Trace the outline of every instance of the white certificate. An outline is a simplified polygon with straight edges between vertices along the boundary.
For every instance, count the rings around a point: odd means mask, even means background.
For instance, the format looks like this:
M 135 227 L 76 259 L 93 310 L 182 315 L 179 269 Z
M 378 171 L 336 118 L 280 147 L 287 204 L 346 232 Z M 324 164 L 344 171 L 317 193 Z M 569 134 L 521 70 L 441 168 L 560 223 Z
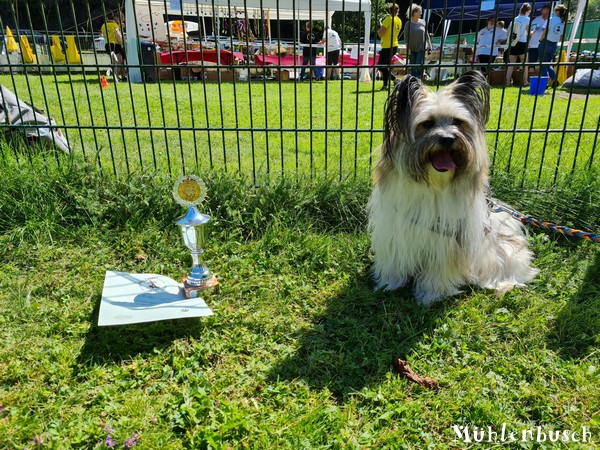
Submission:
M 99 313 L 98 326 L 121 325 L 184 318 L 208 316 L 214 314 L 201 297 L 189 299 L 185 298 L 183 286 L 171 278 L 155 274 L 135 274 L 123 272 L 107 271 L 105 277 Z

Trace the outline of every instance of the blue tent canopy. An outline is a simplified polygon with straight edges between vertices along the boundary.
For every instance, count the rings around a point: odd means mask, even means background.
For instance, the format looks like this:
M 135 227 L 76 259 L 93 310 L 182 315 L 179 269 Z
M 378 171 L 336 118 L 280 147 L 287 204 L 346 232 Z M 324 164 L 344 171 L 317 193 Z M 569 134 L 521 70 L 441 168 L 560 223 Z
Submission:
M 516 17 L 523 1 L 516 2 L 515 0 L 491 0 L 487 1 L 459 0 L 423 0 L 421 4 L 423 8 L 431 10 L 436 14 L 448 20 L 457 20 L 461 18 L 464 20 L 471 20 L 484 19 L 489 17 L 506 18 Z M 544 2 L 537 2 L 534 9 L 539 9 L 543 6 Z

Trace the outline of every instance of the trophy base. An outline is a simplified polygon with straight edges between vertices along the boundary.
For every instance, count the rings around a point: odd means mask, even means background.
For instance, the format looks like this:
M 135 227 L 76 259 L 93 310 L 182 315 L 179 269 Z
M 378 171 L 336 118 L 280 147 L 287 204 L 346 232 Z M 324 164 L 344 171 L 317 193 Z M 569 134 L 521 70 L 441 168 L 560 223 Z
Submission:
M 187 299 L 196 298 L 199 296 L 199 292 L 210 289 L 215 289 L 215 292 L 219 293 L 219 282 L 213 273 L 210 278 L 207 281 L 207 282 L 200 286 L 193 286 L 187 283 L 187 279 L 184 277 L 183 281 L 184 289 L 184 294 Z

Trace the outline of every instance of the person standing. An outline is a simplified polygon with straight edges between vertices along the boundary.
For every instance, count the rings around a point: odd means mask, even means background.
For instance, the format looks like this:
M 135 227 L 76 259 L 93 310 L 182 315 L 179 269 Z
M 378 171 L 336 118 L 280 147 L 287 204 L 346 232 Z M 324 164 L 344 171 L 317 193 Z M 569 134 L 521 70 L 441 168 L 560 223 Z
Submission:
M 121 14 L 118 15 L 119 19 L 119 23 L 117 23 L 117 15 L 112 11 L 107 12 L 107 21 L 101 26 L 101 32 L 105 41 L 105 49 L 111 58 L 111 61 L 115 67 L 114 75 L 117 81 L 126 81 L 125 57 L 124 42 L 123 35 L 120 24 L 124 24 L 123 18 Z
M 508 33 L 505 28 L 505 24 L 503 20 L 499 20 L 496 25 L 496 35 L 497 33 L 496 42 L 497 46 L 496 47 L 497 57 L 499 56 L 503 59 L 504 50 L 504 46 L 508 41 Z
M 487 73 L 488 65 L 493 63 L 498 55 L 498 47 L 500 39 L 498 26 L 496 28 L 495 17 L 491 17 L 487 19 L 487 26 L 478 32 L 476 40 L 476 57 L 481 65 L 480 69 L 483 74 Z
M 565 5 L 559 4 L 554 9 L 553 14 L 548 21 L 546 28 L 544 28 L 542 36 L 540 40 L 541 50 L 539 56 L 539 63 L 545 63 L 554 61 L 558 44 L 558 42 L 562 40 L 568 15 L 568 11 Z M 549 76 L 552 83 L 556 80 L 556 74 L 553 69 L 552 65 L 548 65 L 542 64 L 540 76 Z
M 342 47 L 342 43 L 338 33 L 330 27 L 326 25 L 326 31 L 320 44 L 326 44 L 327 52 L 326 64 L 329 65 L 338 66 L 340 53 Z M 333 69 L 329 67 L 327 69 L 327 78 L 333 80 L 340 80 L 340 67 Z
M 317 49 L 314 47 L 319 43 L 321 39 L 312 27 L 310 22 L 306 22 L 305 26 L 305 30 L 300 36 L 300 41 L 303 45 L 303 56 L 302 67 L 300 75 L 300 80 L 304 80 L 308 78 L 305 74 L 307 65 L 312 66 L 312 71 L 317 79 L 316 64 L 316 55 Z
M 528 52 L 527 59 L 528 62 L 539 62 L 539 46 L 543 31 L 546 27 L 550 11 L 550 6 L 547 4 L 541 8 L 541 15 L 534 18 L 531 23 L 530 28 L 530 35 Z
M 408 29 L 405 35 L 405 39 L 409 53 L 409 63 L 420 66 L 411 68 L 411 74 L 419 79 L 423 79 L 423 65 L 425 61 L 425 51 L 431 52 L 431 42 L 430 37 L 427 31 L 427 26 L 425 21 L 421 18 L 422 14 L 422 6 L 413 3 L 407 12 L 407 16 L 410 20 Z
M 384 84 L 381 90 L 387 90 L 390 76 L 389 67 L 393 55 L 397 52 L 398 44 L 398 36 L 402 27 L 401 19 L 398 16 L 399 9 L 398 5 L 394 4 L 389 8 L 389 14 L 383 21 L 380 28 L 377 33 L 381 40 L 381 49 L 378 62 L 379 70 L 381 72 Z
M 531 12 L 531 5 L 528 3 L 524 3 L 520 9 L 519 15 L 513 21 L 510 27 L 511 32 L 510 35 L 509 56 L 509 62 L 513 64 L 519 62 L 524 62 L 527 49 L 527 43 L 529 32 L 529 25 L 530 21 L 529 16 Z M 506 80 L 506 84 L 510 85 L 514 68 L 514 66 L 509 65 L 507 69 Z M 522 83 L 523 87 L 528 85 L 528 73 L 526 69 L 523 73 Z

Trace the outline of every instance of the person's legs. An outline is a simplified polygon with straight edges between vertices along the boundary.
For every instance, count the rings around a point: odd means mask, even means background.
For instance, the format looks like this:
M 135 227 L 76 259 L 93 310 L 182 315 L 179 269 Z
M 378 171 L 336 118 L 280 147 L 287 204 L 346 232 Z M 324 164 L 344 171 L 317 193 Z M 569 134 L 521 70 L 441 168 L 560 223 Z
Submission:
M 416 64 L 416 53 L 418 52 L 410 51 L 409 58 L 409 64 L 411 65 Z M 416 67 L 411 67 L 410 70 L 410 74 L 413 76 L 417 76 L 416 72 Z
M 553 62 L 555 58 L 557 43 L 553 42 L 547 41 L 544 49 L 543 56 L 543 62 L 547 63 L 549 62 Z M 546 72 L 553 82 L 556 78 L 556 74 L 553 68 L 553 65 L 549 64 L 550 65 L 545 66 Z
M 545 44 L 544 47 L 541 52 L 539 52 L 538 56 L 538 60 L 541 66 L 540 71 L 540 77 L 548 76 L 548 71 L 547 66 L 543 64 L 545 60 Z
M 538 48 L 529 48 L 527 54 L 527 62 L 530 63 L 535 63 L 539 61 L 539 53 Z
M 510 64 L 507 68 L 507 70 L 505 84 L 510 85 L 512 80 L 512 76 L 514 67 Z M 518 55 L 509 54 L 509 62 L 514 64 L 518 62 Z
M 410 64 L 416 67 L 412 67 L 410 71 L 412 75 L 420 79 L 424 78 L 423 77 L 424 68 L 423 68 L 425 52 L 421 51 L 417 52 L 411 51 L 410 56 Z
M 333 65 L 338 66 L 339 62 L 339 60 L 340 50 L 335 50 L 337 51 L 330 52 L 331 58 L 329 64 Z M 334 75 L 331 75 L 331 79 L 335 80 L 340 79 L 340 68 L 338 67 L 334 67 L 336 68 L 330 69 L 330 72 Z M 328 77 L 329 79 L 329 74 Z
M 487 69 L 490 62 L 490 55 L 481 54 L 477 56 L 477 57 L 481 66 L 480 65 L 480 70 L 484 75 L 487 74 Z
M 380 73 L 381 71 L 383 82 L 383 86 L 384 88 L 388 86 L 389 75 L 389 71 L 388 66 L 391 60 L 391 48 L 382 48 L 379 55 L 378 66 Z
M 303 54 L 302 67 L 300 74 L 300 80 L 303 80 L 305 77 L 306 70 L 306 66 L 308 65 L 310 58 L 308 54 Z

